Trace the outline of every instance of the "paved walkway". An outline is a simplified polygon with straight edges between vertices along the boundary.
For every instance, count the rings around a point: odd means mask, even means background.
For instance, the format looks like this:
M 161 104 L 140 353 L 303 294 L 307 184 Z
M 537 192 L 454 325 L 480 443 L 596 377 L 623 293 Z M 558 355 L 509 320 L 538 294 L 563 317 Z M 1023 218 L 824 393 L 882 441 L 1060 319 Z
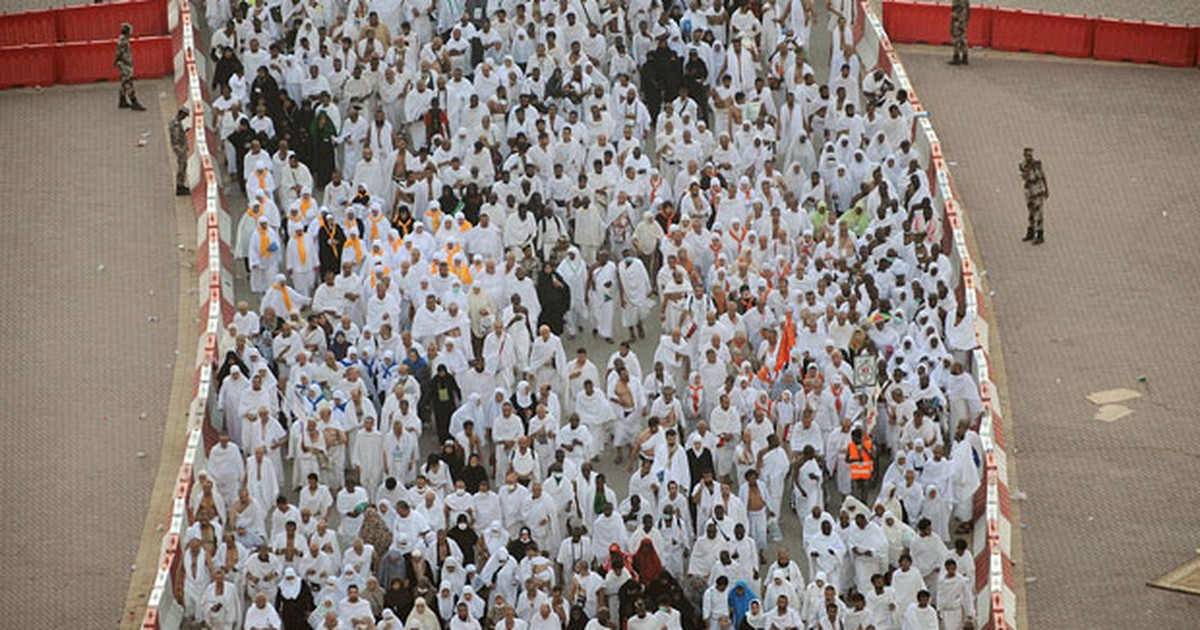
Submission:
M 969 70 L 946 66 L 947 50 L 903 45 L 898 49 L 936 128 L 981 249 L 979 268 L 987 270 L 1003 344 L 1011 400 L 1005 408 L 1015 427 L 1009 453 L 1016 458 L 1015 488 L 1028 494 L 1022 510 L 1028 628 L 1195 628 L 1200 616 L 1200 600 L 1149 588 L 1143 583 L 1194 556 L 1200 512 L 1200 427 L 1191 416 L 1200 399 L 1192 371 L 1200 334 L 1193 322 L 1200 303 L 1200 261 L 1194 256 L 1194 238 L 1200 231 L 1200 156 L 1194 149 L 1200 141 L 1200 83 L 1191 71 L 975 51 Z M 1047 205 L 1047 245 L 1036 248 L 1022 242 L 1026 217 L 1016 166 L 1025 145 L 1035 146 L 1045 164 L 1052 196 Z M 1087 393 L 1127 386 L 1145 395 L 1128 403 L 1134 414 L 1110 424 L 1093 420 L 1097 407 L 1085 399 Z
M 7 543 L 0 547 L 0 565 L 7 568 L 0 600 L 6 627 L 114 627 L 120 615 L 158 461 L 176 344 L 179 291 L 172 178 L 156 95 L 170 84 L 138 82 L 149 112 L 138 115 L 117 109 L 115 84 L 0 92 L 0 136 L 6 140 L 0 159 L 0 198 L 4 198 L 7 229 L 0 231 L 0 258 L 6 272 L 0 278 L 7 323 L 0 331 L 8 372 L 0 382 L 0 399 L 5 402 L 4 456 L 0 460 L 0 525 Z M 152 131 L 146 148 L 134 146 L 145 129 Z M 65 587 L 83 596 L 62 599 Z

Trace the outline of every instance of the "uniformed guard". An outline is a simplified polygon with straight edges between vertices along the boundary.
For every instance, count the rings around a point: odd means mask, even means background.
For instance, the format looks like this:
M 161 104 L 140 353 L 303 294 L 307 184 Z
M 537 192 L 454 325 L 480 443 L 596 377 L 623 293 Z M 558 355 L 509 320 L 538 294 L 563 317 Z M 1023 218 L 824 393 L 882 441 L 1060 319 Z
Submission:
M 176 196 L 186 196 L 190 194 L 186 179 L 187 171 L 188 142 L 186 132 L 182 123 L 191 115 L 187 108 L 180 108 L 176 115 L 169 124 L 169 133 L 171 146 L 177 162 L 176 183 Z
M 952 0 L 950 30 L 954 52 L 950 65 L 968 65 L 968 52 L 967 35 L 970 7 L 969 0 Z
M 1024 151 L 1024 161 L 1019 164 L 1019 170 L 1023 181 L 1028 213 L 1028 226 L 1024 241 L 1032 241 L 1035 246 L 1044 243 L 1043 214 L 1043 203 L 1049 196 L 1048 187 L 1043 167 L 1041 161 L 1034 159 L 1033 149 L 1026 147 Z
M 144 107 L 138 102 L 133 85 L 133 59 L 130 41 L 132 26 L 125 22 L 121 27 L 121 33 L 117 41 L 114 63 L 114 67 L 118 69 L 121 83 L 120 87 L 119 108 L 128 108 L 138 111 L 145 111 Z

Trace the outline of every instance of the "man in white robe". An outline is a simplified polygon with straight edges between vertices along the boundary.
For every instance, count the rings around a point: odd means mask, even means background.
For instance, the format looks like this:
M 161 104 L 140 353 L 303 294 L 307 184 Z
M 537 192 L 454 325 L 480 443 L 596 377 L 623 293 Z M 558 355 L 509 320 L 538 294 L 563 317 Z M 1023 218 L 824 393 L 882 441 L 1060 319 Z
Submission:
M 279 495 L 280 487 L 275 470 L 271 463 L 265 456 L 265 448 L 259 447 L 254 450 L 252 455 L 248 457 L 245 467 L 245 485 L 251 496 L 261 506 L 273 505 Z
M 571 301 L 570 307 L 565 316 L 565 329 L 569 339 L 573 339 L 576 334 L 584 327 L 587 310 L 585 305 L 586 295 L 585 288 L 588 282 L 589 274 L 587 265 L 580 256 L 579 249 L 573 246 L 568 248 L 566 256 L 559 264 L 556 271 L 563 279 L 570 291 Z
M 268 288 L 263 297 L 260 306 L 260 312 L 264 314 L 269 307 L 279 316 L 284 317 L 292 313 L 297 313 L 311 302 L 310 298 L 288 285 L 286 276 L 282 274 L 276 274 L 274 283 Z
M 595 382 L 589 379 L 584 381 L 582 391 L 576 396 L 575 405 L 575 413 L 588 428 L 593 438 L 592 449 L 588 457 L 594 457 L 605 448 L 612 433 L 615 415 L 606 395 L 597 388 Z
M 613 317 L 618 293 L 617 280 L 618 271 L 617 265 L 608 260 L 607 252 L 599 252 L 597 256 L 597 262 L 591 273 L 587 287 L 586 299 L 593 323 L 593 332 L 598 333 L 607 343 L 612 343 L 612 337 Z
M 944 573 L 937 579 L 936 590 L 938 611 L 941 618 L 941 630 L 962 630 L 965 621 L 974 622 L 974 594 L 973 583 L 957 572 L 957 563 L 952 559 L 947 559 L 944 564 Z
M 296 288 L 297 292 L 306 297 L 311 296 L 316 282 L 319 265 L 319 258 L 317 245 L 314 237 L 310 234 L 301 222 L 294 225 L 289 221 L 289 228 L 292 233 L 287 245 L 286 258 L 286 266 L 292 277 L 292 283 Z
M 255 595 L 254 603 L 247 611 L 243 626 L 244 630 L 282 630 L 283 626 L 280 616 L 268 602 L 267 596 L 260 592 Z
M 258 293 L 265 293 L 271 284 L 271 278 L 275 277 L 283 258 L 277 231 L 271 228 L 266 216 L 259 216 L 256 229 L 251 235 L 247 251 L 247 257 L 250 270 L 250 279 L 251 291 Z
M 882 573 L 886 570 L 889 545 L 886 537 L 879 525 L 868 521 L 866 514 L 859 513 L 855 517 L 854 524 L 848 528 L 845 543 L 853 560 L 854 582 L 859 592 L 866 592 L 871 588 L 870 577 L 877 573 Z
M 553 391 L 560 391 L 566 381 L 566 355 L 560 338 L 552 333 L 548 325 L 542 325 L 533 341 L 528 364 L 526 371 L 533 374 L 538 384 L 549 383 Z
M 909 604 L 904 614 L 902 622 L 902 630 L 939 630 L 938 610 L 930 603 L 931 597 L 930 591 L 921 590 L 918 594 L 916 603 Z
M 225 571 L 220 568 L 215 568 L 212 577 L 212 581 L 205 590 L 204 594 L 201 599 L 197 616 L 205 621 L 210 630 L 235 630 L 238 622 L 241 618 L 241 607 L 238 589 L 232 582 L 225 579 Z
M 365 489 L 357 485 L 353 478 L 347 478 L 344 486 L 337 494 L 335 505 L 341 517 L 338 534 L 344 545 L 357 536 L 362 525 L 363 516 L 369 503 L 369 498 Z
M 232 442 L 228 433 L 223 430 L 220 435 L 218 444 L 213 446 L 208 457 L 208 471 L 215 484 L 215 488 L 217 492 L 227 505 L 231 505 L 237 497 L 238 490 L 241 485 L 245 469 L 245 463 L 241 450 L 236 443 Z
M 280 175 L 278 179 L 279 186 L 278 190 L 280 207 L 289 209 L 295 201 L 307 190 L 310 195 L 314 180 L 308 166 L 301 162 L 296 154 L 292 153 L 289 157 L 286 165 L 279 170 Z
M 513 368 L 515 367 L 517 358 L 515 345 L 504 325 L 504 321 L 496 320 L 493 324 L 493 329 L 484 340 L 483 347 L 483 359 L 485 367 L 485 371 L 493 375 L 497 386 L 507 389 L 511 389 L 514 383 Z
M 631 341 L 645 336 L 642 321 L 654 307 L 654 301 L 651 295 L 653 289 L 646 269 L 641 260 L 633 256 L 632 250 L 627 250 L 617 272 L 618 284 L 618 291 L 620 298 L 622 326 L 629 330 Z
M 362 429 L 355 433 L 351 462 L 359 471 L 359 478 L 368 495 L 372 495 L 382 482 L 387 465 L 387 454 L 384 448 L 384 434 L 375 428 L 375 417 L 367 416 L 364 420 Z

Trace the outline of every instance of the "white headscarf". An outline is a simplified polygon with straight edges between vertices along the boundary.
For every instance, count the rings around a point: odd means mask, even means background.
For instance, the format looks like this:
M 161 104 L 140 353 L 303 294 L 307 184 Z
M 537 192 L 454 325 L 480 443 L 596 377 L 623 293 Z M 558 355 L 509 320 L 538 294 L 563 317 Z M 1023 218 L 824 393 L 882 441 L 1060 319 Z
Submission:
M 292 600 L 296 599 L 300 592 L 302 583 L 294 569 L 288 566 L 285 570 L 283 579 L 279 586 L 280 592 L 284 599 Z

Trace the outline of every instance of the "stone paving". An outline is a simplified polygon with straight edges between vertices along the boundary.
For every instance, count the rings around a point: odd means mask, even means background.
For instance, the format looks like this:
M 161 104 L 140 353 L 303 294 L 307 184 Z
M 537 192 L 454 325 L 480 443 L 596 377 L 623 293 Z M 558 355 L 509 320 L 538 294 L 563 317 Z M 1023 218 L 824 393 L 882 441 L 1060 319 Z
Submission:
M 157 467 L 176 346 L 179 289 L 173 183 L 157 96 L 170 82 L 138 82 L 148 112 L 137 114 L 116 108 L 116 84 L 0 92 L 0 135 L 6 142 L 0 157 L 0 198 L 6 199 L 6 229 L 0 232 L 0 260 L 7 271 L 0 279 L 7 323 L 0 334 L 9 367 L 0 385 L 7 421 L 3 432 L 4 456 L 0 460 L 0 528 L 7 542 L 0 546 L 0 565 L 7 568 L 0 599 L 7 627 L 114 627 L 120 614 Z M 136 146 L 144 131 L 150 131 L 146 147 Z M 68 588 L 82 596 L 63 599 Z
M 1149 588 L 1145 583 L 1195 555 L 1200 507 L 1200 427 L 1191 416 L 1200 399 L 1193 375 L 1200 335 L 1193 322 L 1200 300 L 1200 261 L 1194 256 L 1194 238 L 1200 231 L 1200 155 L 1193 149 L 1200 141 L 1200 85 L 1192 71 L 973 51 L 969 69 L 948 67 L 946 49 L 903 45 L 897 49 L 935 126 L 978 243 L 977 266 L 987 271 L 1007 366 L 1009 454 L 1016 461 L 1014 490 L 1028 496 L 1020 505 L 1028 628 L 1195 628 L 1200 621 L 1200 599 Z M 1046 206 L 1046 244 L 1036 248 L 1022 241 L 1026 214 L 1016 166 L 1026 145 L 1035 147 L 1046 168 L 1051 197 Z M 1120 387 L 1134 388 L 1144 396 L 1126 403 L 1135 413 L 1111 424 L 1092 419 L 1098 408 L 1084 397 L 1090 393 Z

